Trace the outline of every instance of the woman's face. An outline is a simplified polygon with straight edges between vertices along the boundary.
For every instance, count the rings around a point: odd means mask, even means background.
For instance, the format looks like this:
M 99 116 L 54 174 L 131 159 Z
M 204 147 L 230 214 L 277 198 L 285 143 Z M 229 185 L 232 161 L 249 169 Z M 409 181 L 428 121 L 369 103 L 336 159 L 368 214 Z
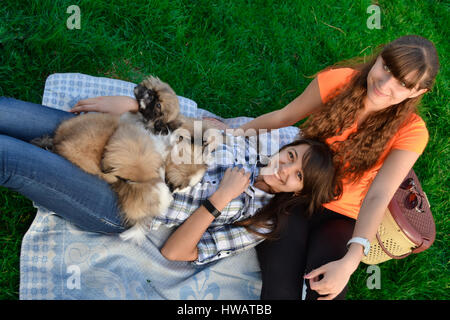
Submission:
M 393 76 L 380 54 L 377 59 L 376 62 L 370 71 L 367 77 L 367 97 L 370 102 L 372 111 L 377 111 L 402 102 L 406 99 L 416 97 L 426 92 L 428 89 L 418 89 L 418 85 L 411 89 L 407 88 L 405 83 Z M 405 81 L 406 81 L 413 76 L 413 71 L 407 75 Z
M 285 192 L 297 192 L 302 190 L 303 186 L 303 169 L 302 160 L 305 153 L 308 149 L 310 145 L 303 144 L 287 147 L 271 157 L 269 163 L 266 167 L 262 168 L 260 173 L 263 177 L 263 181 L 269 186 L 274 193 Z

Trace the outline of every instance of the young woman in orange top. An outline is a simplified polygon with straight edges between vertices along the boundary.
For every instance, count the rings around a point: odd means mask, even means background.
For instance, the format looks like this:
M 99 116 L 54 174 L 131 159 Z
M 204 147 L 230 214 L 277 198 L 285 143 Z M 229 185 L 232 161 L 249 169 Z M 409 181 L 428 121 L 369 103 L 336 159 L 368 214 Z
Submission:
M 374 238 L 389 202 L 403 180 L 425 148 L 428 140 L 428 132 L 424 122 L 417 113 L 417 107 L 422 96 L 431 89 L 439 67 L 437 52 L 431 41 L 418 36 L 404 36 L 389 43 L 370 61 L 348 67 L 331 67 L 319 73 L 301 95 L 282 109 L 263 115 L 244 125 L 240 129 L 274 129 L 292 125 L 308 116 L 307 120 L 301 127 L 304 137 L 326 141 L 335 152 L 334 161 L 337 168 L 337 199 L 324 205 L 320 211 L 309 215 L 303 206 L 298 207 L 291 211 L 277 240 L 264 242 L 256 247 L 262 271 L 263 286 L 261 299 L 300 299 L 303 279 L 307 279 L 307 299 L 344 299 L 349 279 L 360 263 L 368 240 Z M 280 181 L 285 174 L 279 171 Z M 257 214 L 251 219 L 259 219 Z M 261 220 L 267 220 L 267 214 Z

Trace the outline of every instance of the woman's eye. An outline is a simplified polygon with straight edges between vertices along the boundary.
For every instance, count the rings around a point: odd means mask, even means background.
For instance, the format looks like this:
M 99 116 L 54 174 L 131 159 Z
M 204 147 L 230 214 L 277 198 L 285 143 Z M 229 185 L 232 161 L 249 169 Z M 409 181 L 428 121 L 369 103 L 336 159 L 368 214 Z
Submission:
M 386 66 L 388 65 L 383 64 L 383 68 L 386 72 L 390 72 L 390 69 Z
M 301 172 L 298 172 L 297 177 L 298 175 L 299 180 L 302 180 L 303 177 Z
M 402 87 L 406 87 L 406 86 L 405 82 L 401 81 L 400 84 Z
M 288 153 L 289 159 L 292 159 L 290 160 L 294 159 L 294 156 L 292 152 L 290 150 Z

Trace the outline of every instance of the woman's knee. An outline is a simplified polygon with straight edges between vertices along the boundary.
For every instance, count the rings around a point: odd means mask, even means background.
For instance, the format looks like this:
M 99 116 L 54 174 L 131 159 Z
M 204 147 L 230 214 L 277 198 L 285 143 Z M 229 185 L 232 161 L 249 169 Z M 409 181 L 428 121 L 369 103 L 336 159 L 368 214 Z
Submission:
M 327 221 L 317 228 L 311 233 L 310 246 L 313 254 L 316 253 L 322 252 L 324 256 L 329 256 L 329 259 L 339 259 L 343 257 L 347 251 L 346 244 L 351 237 L 354 230 L 355 220 L 343 216 L 342 219 L 335 219 Z
M 0 100 L 0 133 L 26 141 L 48 134 L 52 134 L 62 121 L 76 116 L 69 112 L 47 107 L 42 105 L 10 98 L 2 97 Z
M 351 237 L 354 230 L 355 220 L 342 216 L 342 218 L 334 219 L 326 221 L 311 231 L 308 248 L 307 262 L 306 264 L 305 273 L 308 273 L 330 262 L 338 260 L 342 258 L 346 254 L 347 250 L 346 244 Z M 307 291 L 306 300 L 316 300 L 320 295 L 316 292 L 310 289 L 308 281 L 307 282 Z M 334 299 L 339 300 L 344 299 L 347 291 L 347 287 L 343 288 L 345 289 Z
M 7 136 L 0 134 L 0 185 L 3 185 L 4 181 L 6 180 L 8 175 L 8 171 L 6 167 L 7 163 L 8 153 L 15 148 L 14 144 L 11 138 Z
M 303 213 L 301 208 L 294 208 L 286 218 L 283 224 L 280 236 L 277 240 L 267 240 L 256 247 L 257 254 L 261 269 L 263 285 L 261 295 L 261 299 L 285 299 L 294 300 L 300 298 L 302 285 L 301 276 L 305 267 L 308 230 L 308 218 Z

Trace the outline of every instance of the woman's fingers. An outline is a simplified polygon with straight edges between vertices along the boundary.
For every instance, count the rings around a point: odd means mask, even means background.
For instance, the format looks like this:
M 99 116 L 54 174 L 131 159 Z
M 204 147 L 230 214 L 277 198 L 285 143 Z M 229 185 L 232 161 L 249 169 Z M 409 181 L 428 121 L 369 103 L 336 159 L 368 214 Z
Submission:
M 83 105 L 90 104 L 94 104 L 98 101 L 100 97 L 97 97 L 93 98 L 89 98 L 81 100 L 78 101 L 76 105 Z
M 316 300 L 332 300 L 338 295 L 336 294 L 330 294 L 329 295 L 322 297 L 320 297 Z
M 89 98 L 81 100 L 78 101 L 70 111 L 71 112 L 75 113 L 84 112 L 101 111 L 102 104 L 101 106 L 102 97 L 96 97 L 94 98 Z
M 307 279 L 316 278 L 320 275 L 323 274 L 324 270 L 320 267 L 321 268 L 318 268 L 312 271 L 303 277 Z
M 220 130 L 224 130 L 230 128 L 230 127 L 221 121 L 215 118 L 208 117 L 204 117 L 203 120 L 207 122 L 210 125 L 215 128 Z
M 86 112 L 95 111 L 94 107 L 96 106 L 92 105 L 83 105 L 79 106 L 75 105 L 70 111 L 70 112 L 77 113 L 82 112 Z

